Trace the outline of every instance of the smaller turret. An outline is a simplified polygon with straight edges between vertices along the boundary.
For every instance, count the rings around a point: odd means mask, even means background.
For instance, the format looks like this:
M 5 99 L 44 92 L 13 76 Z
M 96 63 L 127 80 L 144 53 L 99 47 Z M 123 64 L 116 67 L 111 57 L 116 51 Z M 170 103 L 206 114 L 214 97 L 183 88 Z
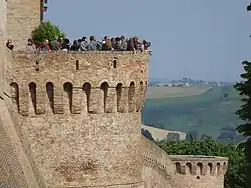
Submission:
M 182 187 L 191 188 L 205 188 L 223 188 L 224 176 L 227 170 L 228 160 L 226 157 L 204 156 L 199 156 L 173 155 L 168 156 L 170 157 L 173 163 L 174 167 L 175 175 L 177 176 L 177 180 L 184 186 Z

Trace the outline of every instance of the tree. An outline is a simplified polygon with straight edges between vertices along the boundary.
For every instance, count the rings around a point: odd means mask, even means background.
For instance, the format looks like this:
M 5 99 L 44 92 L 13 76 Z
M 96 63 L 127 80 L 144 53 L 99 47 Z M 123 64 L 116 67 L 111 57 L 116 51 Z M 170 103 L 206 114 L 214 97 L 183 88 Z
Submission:
M 239 117 L 240 119 L 244 121 L 245 122 L 237 127 L 237 131 L 242 135 L 248 138 L 246 141 L 240 144 L 240 147 L 243 148 L 247 162 L 246 169 L 245 168 L 246 176 L 245 180 L 246 184 L 246 187 L 248 184 L 250 188 L 251 186 L 251 137 L 250 139 L 251 133 L 251 62 L 246 61 L 242 62 L 242 63 L 244 67 L 245 73 L 241 74 L 240 77 L 245 80 L 234 85 L 234 87 L 239 93 L 242 97 L 241 102 L 242 100 L 243 104 L 240 109 L 236 111 L 236 113 Z
M 236 131 L 222 131 L 218 138 L 216 139 L 220 142 L 233 143 L 234 143 L 237 136 L 237 135 Z
M 55 39 L 56 36 L 65 37 L 65 33 L 61 32 L 58 26 L 53 25 L 50 21 L 44 21 L 46 22 L 41 22 L 39 26 L 35 28 L 32 32 L 32 37 L 35 43 L 41 43 L 45 41 L 46 39 L 50 41 L 56 40 Z
M 202 134 L 200 140 L 207 140 L 212 138 L 212 137 L 205 134 Z
M 242 172 L 245 161 L 244 152 L 234 144 L 221 144 L 214 140 L 210 139 L 205 139 L 207 140 L 199 141 L 194 141 L 190 142 L 184 141 L 179 142 L 171 141 L 164 141 L 156 142 L 158 146 L 162 148 L 164 150 L 170 155 L 198 155 L 213 156 L 217 156 L 228 157 L 229 161 L 228 162 L 228 168 L 227 172 L 225 176 L 225 187 L 234 188 L 246 188 L 243 183 L 242 178 L 243 175 Z
M 154 138 L 153 138 L 151 133 L 146 129 L 141 129 L 141 134 L 147 138 L 152 141 L 154 141 Z
M 191 131 L 187 133 L 186 136 L 185 140 L 188 141 L 198 140 L 199 139 L 199 135 L 197 131 Z
M 179 133 L 169 132 L 166 137 L 166 140 L 173 141 L 180 141 L 180 134 Z
M 222 128 L 221 127 L 221 131 L 227 131 L 236 132 L 236 128 L 230 125 Z
M 251 11 L 251 2 L 247 7 L 247 11 Z

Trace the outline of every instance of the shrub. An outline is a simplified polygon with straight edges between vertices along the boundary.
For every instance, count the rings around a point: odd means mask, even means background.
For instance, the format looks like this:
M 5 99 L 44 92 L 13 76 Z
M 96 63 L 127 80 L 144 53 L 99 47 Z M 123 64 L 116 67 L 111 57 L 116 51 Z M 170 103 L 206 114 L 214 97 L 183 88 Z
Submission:
M 50 21 L 44 21 L 46 22 L 41 22 L 41 24 L 32 31 L 32 37 L 35 44 L 37 44 L 41 43 L 45 40 L 53 41 L 54 40 L 56 36 L 65 37 L 65 33 L 61 32 L 58 26 L 53 25 Z

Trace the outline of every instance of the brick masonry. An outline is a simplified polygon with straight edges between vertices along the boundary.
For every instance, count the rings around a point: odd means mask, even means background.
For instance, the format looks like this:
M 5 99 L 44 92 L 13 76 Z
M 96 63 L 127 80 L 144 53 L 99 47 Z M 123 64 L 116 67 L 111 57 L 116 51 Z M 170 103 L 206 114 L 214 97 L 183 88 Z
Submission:
M 148 67 L 149 53 L 117 52 L 69 52 L 27 53 L 16 48 L 13 53 L 4 48 L 0 48 L 0 134 L 0 184 L 20 188 L 40 188 L 94 187 L 127 188 L 168 188 L 195 187 L 222 188 L 224 176 L 227 166 L 227 158 L 210 158 L 187 156 L 169 156 L 153 143 L 141 136 L 141 112 L 148 83 Z M 39 24 L 40 12 L 40 0 L 9 0 L 0 2 L 0 11 L 4 13 L 0 15 L 0 36 L 1 45 L 4 46 L 7 38 L 11 38 L 21 50 L 25 45 L 31 30 Z M 208 166 L 212 163 L 212 168 Z
M 19 164 L 15 164 L 17 161 L 16 155 L 12 148 L 12 146 L 10 143 L 10 137 L 9 139 L 6 132 L 4 129 L 2 122 L 0 122 L 0 167 L 1 167 L 0 174 L 0 181 L 1 185 L 8 185 L 14 187 L 26 187 L 26 182 L 25 178 L 21 177 L 18 180 L 16 176 L 15 178 L 15 173 L 22 173 L 22 171 L 19 167 L 21 166 Z

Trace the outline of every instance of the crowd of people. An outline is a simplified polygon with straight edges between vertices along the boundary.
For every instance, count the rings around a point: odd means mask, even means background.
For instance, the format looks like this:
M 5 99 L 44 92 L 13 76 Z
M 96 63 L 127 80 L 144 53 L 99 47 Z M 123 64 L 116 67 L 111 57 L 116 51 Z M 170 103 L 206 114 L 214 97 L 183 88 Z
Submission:
M 103 41 L 97 41 L 95 36 L 91 36 L 88 41 L 88 37 L 82 37 L 81 39 L 75 40 L 74 40 L 72 44 L 69 39 L 61 37 L 55 37 L 55 39 L 51 41 L 47 40 L 45 40 L 42 44 L 36 45 L 33 43 L 32 39 L 28 39 L 28 42 L 26 46 L 26 51 L 97 51 L 95 50 L 102 51 L 114 50 L 117 51 L 140 51 L 142 52 L 148 50 L 151 45 L 151 42 L 145 41 L 147 40 L 140 41 L 138 37 L 137 36 L 127 39 L 123 36 L 110 38 L 106 36 L 101 40 Z M 6 45 L 8 49 L 13 50 L 14 48 L 14 44 L 13 46 L 11 39 L 7 41 Z

